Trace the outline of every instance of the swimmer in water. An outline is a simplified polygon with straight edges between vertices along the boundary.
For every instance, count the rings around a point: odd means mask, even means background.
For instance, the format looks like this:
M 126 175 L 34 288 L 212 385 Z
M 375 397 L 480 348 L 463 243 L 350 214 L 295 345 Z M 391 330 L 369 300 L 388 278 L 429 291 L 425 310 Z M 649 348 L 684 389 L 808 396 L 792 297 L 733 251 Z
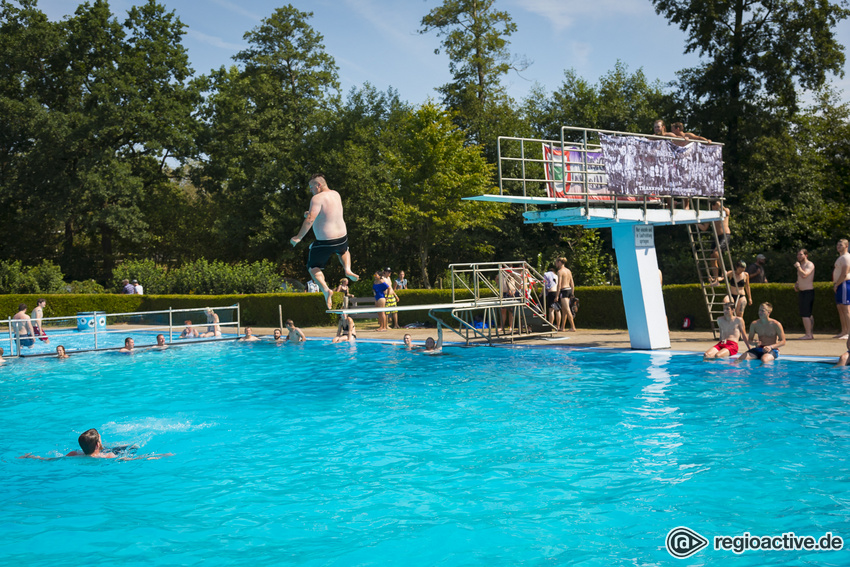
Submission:
M 412 350 L 416 348 L 412 343 L 412 339 L 410 334 L 405 334 L 403 337 L 403 341 L 404 347 L 408 350 Z
M 246 327 L 244 336 L 237 341 L 242 342 L 251 342 L 261 340 L 257 336 L 253 335 L 253 329 L 250 327 Z
M 4 363 L 6 362 L 4 358 L 3 357 L 4 351 L 1 347 L 0 349 L 0 364 Z
M 432 337 L 428 337 L 425 342 L 424 354 L 440 354 L 442 351 L 442 323 L 438 321 L 438 337 L 436 343 Z
M 156 345 L 152 348 L 160 350 L 163 350 L 168 348 L 168 346 L 165 341 L 165 338 L 163 334 L 158 334 L 156 338 Z
M 125 340 L 125 344 L 123 348 L 119 350 L 120 353 L 127 354 L 134 354 L 134 339 L 128 337 Z
M 306 336 L 299 328 L 295 327 L 293 322 L 290 318 L 284 323 L 289 332 L 285 340 L 290 343 L 297 342 L 301 342 L 306 341 Z
M 62 359 L 66 359 L 70 356 L 66 354 L 65 347 L 62 345 L 58 345 L 56 348 L 57 358 Z
M 272 340 L 277 343 L 283 343 L 285 340 L 282 336 L 281 330 L 279 329 L 274 329 L 273 334 Z
M 69 457 L 86 456 L 96 458 L 127 460 L 154 460 L 168 456 L 174 456 L 170 453 L 159 455 L 145 455 L 133 457 L 125 457 L 117 455 L 114 450 L 122 451 L 128 449 L 128 446 L 122 446 L 118 448 L 110 450 L 106 450 L 102 444 L 100 435 L 96 429 L 92 428 L 82 433 L 77 439 L 82 451 L 71 451 L 64 457 Z M 25 458 L 41 460 L 55 460 L 55 458 L 47 458 L 36 456 L 28 453 L 17 458 Z

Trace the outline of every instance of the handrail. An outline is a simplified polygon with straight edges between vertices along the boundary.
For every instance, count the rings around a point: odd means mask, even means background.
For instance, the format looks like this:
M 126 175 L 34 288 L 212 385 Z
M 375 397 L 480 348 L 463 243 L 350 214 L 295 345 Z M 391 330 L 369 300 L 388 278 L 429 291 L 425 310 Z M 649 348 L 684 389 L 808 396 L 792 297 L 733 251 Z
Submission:
M 193 323 L 187 327 L 200 328 L 216 325 L 220 327 L 235 327 L 238 336 L 241 326 L 241 312 L 240 303 L 231 305 L 223 306 L 174 309 L 120 313 L 108 313 L 96 311 L 86 312 L 98 317 L 102 317 L 106 320 L 111 317 L 117 317 L 124 318 L 136 316 L 152 316 L 168 314 L 168 324 L 138 325 L 146 331 L 169 331 L 169 343 L 173 340 L 173 315 L 178 313 L 201 312 L 208 309 L 213 311 L 236 310 L 236 316 L 235 321 L 220 322 Z M 96 320 L 92 330 L 78 331 L 72 336 L 79 337 L 93 336 L 95 349 L 75 349 L 75 352 L 83 352 L 105 350 L 110 350 L 114 347 L 100 348 L 98 336 L 105 336 L 128 333 L 128 328 L 114 329 L 99 329 Z M 14 354 L 10 352 L 7 356 L 18 357 L 22 356 L 20 343 L 22 339 L 41 340 L 38 335 L 28 335 L 20 336 L 16 330 L 18 320 L 8 316 L 7 321 L 10 348 L 14 347 Z M 73 328 L 81 315 L 78 313 L 73 315 L 46 317 L 39 319 L 42 323 L 41 327 L 46 329 L 45 322 L 67 321 L 73 323 L 61 327 Z

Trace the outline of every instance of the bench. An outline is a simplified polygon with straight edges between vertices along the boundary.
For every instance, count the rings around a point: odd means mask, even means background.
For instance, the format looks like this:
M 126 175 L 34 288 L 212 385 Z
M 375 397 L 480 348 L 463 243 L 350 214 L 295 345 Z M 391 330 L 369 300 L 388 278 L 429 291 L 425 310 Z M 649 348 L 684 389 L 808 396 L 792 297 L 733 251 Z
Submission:
M 356 308 L 375 307 L 375 300 L 373 296 L 367 297 L 349 297 L 348 308 Z M 349 315 L 353 319 L 377 319 L 377 313 L 362 313 L 360 314 L 355 314 Z

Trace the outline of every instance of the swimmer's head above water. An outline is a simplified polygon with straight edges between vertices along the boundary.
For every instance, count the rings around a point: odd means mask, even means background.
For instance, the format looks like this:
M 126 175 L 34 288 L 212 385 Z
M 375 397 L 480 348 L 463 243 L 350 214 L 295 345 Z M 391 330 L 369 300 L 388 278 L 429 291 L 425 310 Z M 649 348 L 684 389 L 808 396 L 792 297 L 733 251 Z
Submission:
M 96 429 L 92 428 L 81 434 L 78 438 L 78 442 L 85 455 L 91 455 L 103 449 L 100 435 Z

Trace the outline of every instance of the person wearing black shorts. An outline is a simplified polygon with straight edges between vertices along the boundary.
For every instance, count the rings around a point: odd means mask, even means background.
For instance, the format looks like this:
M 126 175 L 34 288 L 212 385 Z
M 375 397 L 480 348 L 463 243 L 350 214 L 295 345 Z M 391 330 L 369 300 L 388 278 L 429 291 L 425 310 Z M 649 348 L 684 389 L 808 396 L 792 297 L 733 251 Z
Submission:
M 808 258 L 808 253 L 806 249 L 802 249 L 797 252 L 797 261 L 794 265 L 797 273 L 797 280 L 795 284 L 795 289 L 798 294 L 798 298 L 799 314 L 803 322 L 805 333 L 800 339 L 807 340 L 813 339 L 813 306 L 815 294 L 814 287 L 814 278 L 815 266 Z
M 331 309 L 333 292 L 326 283 L 323 270 L 331 255 L 336 254 L 339 258 L 346 276 L 353 281 L 360 279 L 351 269 L 351 259 L 348 246 L 347 231 L 343 216 L 343 208 L 340 195 L 328 187 L 324 175 L 316 173 L 309 179 L 309 187 L 312 194 L 309 210 L 304 213 L 305 219 L 297 235 L 290 239 L 291 246 L 296 246 L 311 228 L 317 239 L 310 247 L 307 265 L 309 273 L 324 295 L 327 309 Z

